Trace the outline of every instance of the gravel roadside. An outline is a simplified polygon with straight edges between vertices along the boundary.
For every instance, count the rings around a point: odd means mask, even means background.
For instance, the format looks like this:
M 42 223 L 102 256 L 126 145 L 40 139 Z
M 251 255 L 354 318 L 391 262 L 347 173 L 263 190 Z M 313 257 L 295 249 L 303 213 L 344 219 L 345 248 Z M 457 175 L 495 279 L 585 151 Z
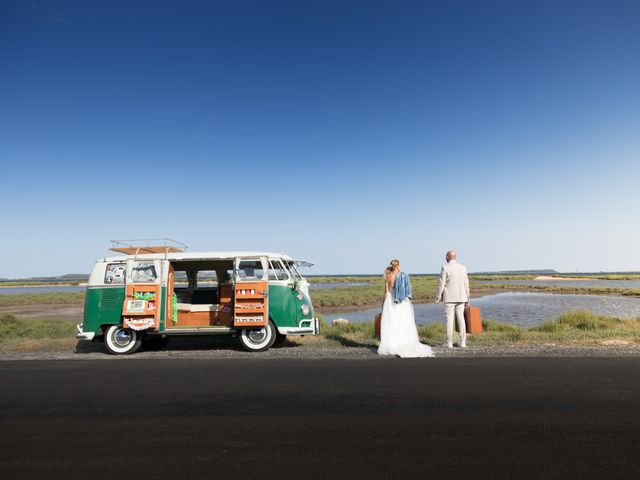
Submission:
M 262 353 L 248 353 L 233 343 L 187 342 L 183 340 L 174 342 L 161 351 L 141 351 L 131 356 L 115 356 L 107 354 L 102 344 L 80 343 L 73 349 L 6 351 L 0 351 L 0 361 L 35 360 L 111 360 L 115 361 L 157 358 L 237 359 L 242 358 L 254 360 L 274 358 L 325 359 L 371 359 L 382 358 L 377 355 L 375 348 L 359 347 L 312 347 L 286 343 Z M 434 347 L 435 358 L 507 357 L 640 357 L 640 344 L 598 345 L 594 346 L 542 344 L 513 344 L 498 346 L 471 346 L 465 349 Z M 396 357 L 383 357 L 390 360 Z

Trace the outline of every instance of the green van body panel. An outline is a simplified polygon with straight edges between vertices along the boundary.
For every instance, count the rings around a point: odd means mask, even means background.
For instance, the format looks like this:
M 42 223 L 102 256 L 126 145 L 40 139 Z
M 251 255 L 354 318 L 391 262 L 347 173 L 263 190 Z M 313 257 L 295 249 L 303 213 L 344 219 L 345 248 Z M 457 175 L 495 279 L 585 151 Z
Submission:
M 101 325 L 121 324 L 122 310 L 125 297 L 125 288 L 124 287 L 109 287 L 87 288 L 85 299 L 83 329 L 86 332 L 93 332 L 98 335 Z
M 296 301 L 294 290 L 288 286 L 269 284 L 269 316 L 273 321 L 277 327 L 297 327 Z
M 87 289 L 85 297 L 83 331 L 88 332 L 93 332 L 98 335 L 102 325 L 119 325 L 122 321 L 122 311 L 125 300 L 125 286 L 121 287 L 96 287 Z M 298 327 L 301 320 L 308 319 L 313 319 L 313 309 L 311 303 L 307 297 L 303 295 L 302 301 L 297 299 L 297 292 L 289 286 L 269 284 L 269 316 L 277 327 Z M 165 313 L 167 309 L 166 286 L 162 286 L 161 292 L 159 332 L 166 331 Z M 302 312 L 302 305 L 305 303 L 309 305 L 309 314 L 305 316 Z

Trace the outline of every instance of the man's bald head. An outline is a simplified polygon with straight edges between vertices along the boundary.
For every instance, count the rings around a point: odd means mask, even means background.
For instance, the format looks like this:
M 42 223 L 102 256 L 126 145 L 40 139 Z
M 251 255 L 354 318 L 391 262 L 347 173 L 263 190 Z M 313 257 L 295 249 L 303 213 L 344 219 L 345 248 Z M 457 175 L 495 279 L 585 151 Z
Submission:
M 455 250 L 451 250 L 447 252 L 446 257 L 447 262 L 450 262 L 451 260 L 455 260 L 457 255 Z

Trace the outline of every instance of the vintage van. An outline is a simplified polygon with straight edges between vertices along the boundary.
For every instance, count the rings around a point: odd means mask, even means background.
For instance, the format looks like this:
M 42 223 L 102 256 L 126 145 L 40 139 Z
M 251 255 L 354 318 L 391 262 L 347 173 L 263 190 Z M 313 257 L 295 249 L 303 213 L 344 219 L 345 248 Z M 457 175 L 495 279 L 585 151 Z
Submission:
M 165 344 L 173 335 L 236 335 L 245 349 L 254 352 L 267 350 L 277 341 L 282 341 L 289 335 L 315 335 L 319 333 L 319 322 L 315 317 L 309 293 L 309 284 L 299 273 L 297 266 L 310 266 L 310 262 L 296 261 L 285 254 L 260 252 L 185 252 L 178 248 L 162 246 L 141 247 L 117 247 L 111 249 L 124 255 L 105 258 L 96 262 L 90 276 L 86 293 L 83 323 L 78 325 L 77 339 L 103 341 L 109 353 L 118 355 L 135 353 L 140 347 L 157 348 Z

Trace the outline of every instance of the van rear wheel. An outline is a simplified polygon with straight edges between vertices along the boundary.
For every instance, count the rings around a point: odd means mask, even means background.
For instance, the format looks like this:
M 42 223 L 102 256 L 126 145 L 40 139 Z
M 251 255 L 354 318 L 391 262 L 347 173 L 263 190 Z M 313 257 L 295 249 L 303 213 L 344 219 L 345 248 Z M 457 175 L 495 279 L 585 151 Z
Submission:
M 242 345 L 247 351 L 256 352 L 266 351 L 272 346 L 276 339 L 276 333 L 277 331 L 272 321 L 269 321 L 265 327 L 255 328 L 246 328 L 241 331 L 240 337 L 240 341 Z
M 140 347 L 142 342 L 141 335 L 134 330 L 129 329 L 125 329 L 120 325 L 110 325 L 106 331 L 104 339 L 107 350 L 112 354 L 117 355 L 122 355 L 131 354 L 137 351 Z

